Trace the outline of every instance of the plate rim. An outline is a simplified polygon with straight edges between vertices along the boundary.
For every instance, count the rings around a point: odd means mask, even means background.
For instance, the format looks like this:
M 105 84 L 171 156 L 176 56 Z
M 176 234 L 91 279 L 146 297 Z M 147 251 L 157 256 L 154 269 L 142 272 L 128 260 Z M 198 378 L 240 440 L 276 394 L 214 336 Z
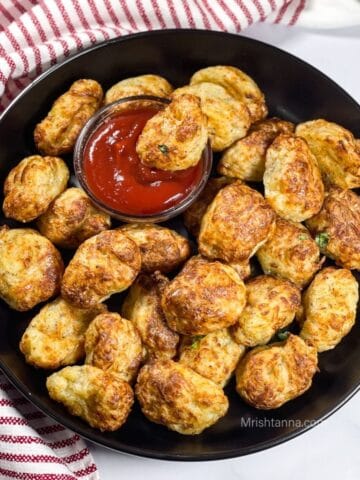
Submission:
M 0 356 L 0 368 L 4 373 L 6 377 L 33 405 L 60 424 L 73 431 L 83 438 L 95 444 L 119 453 L 148 458 L 153 458 L 158 460 L 196 462 L 236 458 L 263 451 L 289 441 L 310 430 L 327 419 L 346 404 L 360 389 L 360 382 L 347 392 L 333 408 L 324 414 L 313 419 L 309 425 L 298 427 L 278 438 L 264 441 L 253 446 L 237 447 L 214 453 L 190 454 L 176 454 L 156 451 L 151 449 L 151 445 L 145 449 L 141 447 L 133 447 L 122 443 L 121 449 L 111 445 L 113 439 L 97 438 L 98 433 L 94 428 L 90 435 L 81 428 L 72 428 L 70 413 L 69 420 L 65 417 L 59 421 L 56 414 L 52 412 L 38 400 L 34 398 L 32 394 Z M 79 52 L 75 52 L 44 71 L 26 86 L 10 103 L 0 115 L 0 129 L 3 121 L 10 111 L 35 85 L 66 64 L 84 55 L 112 44 L 148 36 L 160 36 L 170 34 L 180 35 L 194 32 L 198 35 L 209 35 L 223 37 L 240 38 L 244 41 L 275 51 L 292 58 L 295 62 L 305 66 L 326 80 L 360 110 L 360 106 L 350 94 L 330 77 L 306 61 L 280 48 L 259 40 L 238 34 L 212 30 L 188 28 L 184 29 L 173 28 L 171 29 L 158 29 L 127 34 L 109 39 L 90 46 Z
M 79 52 L 75 52 L 64 58 L 62 61 L 51 66 L 33 79 L 9 104 L 0 115 L 0 124 L 14 105 L 35 85 L 64 65 L 90 52 L 104 47 L 113 43 L 117 43 L 147 36 L 162 36 L 170 33 L 177 34 L 189 33 L 204 34 L 206 35 L 210 33 L 215 36 L 236 38 L 240 38 L 251 43 L 258 44 L 266 48 L 277 51 L 290 57 L 298 63 L 303 64 L 321 76 L 329 81 L 356 106 L 360 109 L 360 104 L 342 87 L 334 80 L 329 76 L 311 64 L 297 56 L 283 49 L 260 40 L 245 36 L 240 33 L 232 33 L 206 29 L 184 28 L 185 29 L 173 28 L 171 29 L 156 29 L 148 31 L 137 32 L 115 37 L 114 38 L 102 41 L 94 45 L 89 46 Z
M 306 426 L 299 427 L 284 435 L 275 440 L 271 439 L 257 444 L 253 446 L 242 447 L 240 453 L 238 448 L 212 453 L 205 453 L 195 456 L 191 454 L 184 454 L 162 453 L 156 450 L 149 448 L 134 447 L 126 445 L 119 449 L 111 445 L 111 441 L 103 438 L 99 440 L 96 438 L 98 434 L 95 428 L 91 434 L 85 433 L 81 429 L 72 429 L 71 421 L 66 419 L 59 421 L 56 414 L 54 414 L 45 406 L 36 400 L 23 384 L 12 372 L 8 366 L 3 364 L 0 358 L 0 367 L 8 380 L 35 406 L 41 411 L 61 425 L 67 428 L 77 434 L 84 439 L 100 446 L 121 454 L 126 454 L 138 457 L 169 461 L 192 462 L 197 462 L 223 460 L 241 457 L 261 452 L 280 445 L 289 441 L 309 431 L 326 420 L 346 404 L 360 389 L 360 382 L 347 394 L 329 411 L 325 414 L 314 419 Z M 70 419 L 71 415 L 67 413 Z

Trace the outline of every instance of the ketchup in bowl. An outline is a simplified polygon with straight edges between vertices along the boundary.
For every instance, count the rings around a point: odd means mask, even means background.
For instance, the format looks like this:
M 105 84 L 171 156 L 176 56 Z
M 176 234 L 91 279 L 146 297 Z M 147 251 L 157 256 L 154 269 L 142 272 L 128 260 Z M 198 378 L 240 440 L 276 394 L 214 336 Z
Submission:
M 206 161 L 210 148 L 206 149 L 199 163 L 195 166 L 185 170 L 171 172 L 148 167 L 142 164 L 136 152 L 136 146 L 137 140 L 147 121 L 163 107 L 164 100 L 160 98 L 162 104 L 151 105 L 149 101 L 145 106 L 138 102 L 136 107 L 127 110 L 123 108 L 119 112 L 115 109 L 95 124 L 87 134 L 85 139 L 80 140 L 82 146 L 77 145 L 75 149 L 75 170 L 83 187 L 95 202 L 104 209 L 109 208 L 109 213 L 115 216 L 145 217 L 146 221 L 153 215 L 158 215 L 183 203 L 197 190 L 201 191 L 201 183 L 205 184 L 210 171 Z M 79 147 L 81 157 L 79 170 Z M 171 216 L 180 213 L 175 211 Z

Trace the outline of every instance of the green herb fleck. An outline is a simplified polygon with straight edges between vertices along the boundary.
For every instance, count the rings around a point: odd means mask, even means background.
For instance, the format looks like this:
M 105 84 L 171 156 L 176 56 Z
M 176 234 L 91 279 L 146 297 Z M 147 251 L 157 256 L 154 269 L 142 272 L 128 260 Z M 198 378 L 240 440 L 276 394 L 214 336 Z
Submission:
M 287 339 L 290 334 L 290 332 L 288 331 L 280 331 L 277 333 L 277 337 L 282 341 Z
M 169 151 L 169 147 L 168 146 L 164 144 L 159 144 L 161 145 L 158 145 L 159 150 L 165 155 L 168 155 Z
M 308 234 L 304 233 L 302 233 L 298 235 L 298 239 L 302 241 L 307 240 L 309 238 Z
M 206 335 L 197 335 L 192 337 L 192 342 L 190 346 L 191 349 L 197 349 L 199 347 L 200 341 Z
M 330 235 L 326 232 L 321 232 L 316 235 L 315 240 L 320 249 L 325 249 L 330 239 Z

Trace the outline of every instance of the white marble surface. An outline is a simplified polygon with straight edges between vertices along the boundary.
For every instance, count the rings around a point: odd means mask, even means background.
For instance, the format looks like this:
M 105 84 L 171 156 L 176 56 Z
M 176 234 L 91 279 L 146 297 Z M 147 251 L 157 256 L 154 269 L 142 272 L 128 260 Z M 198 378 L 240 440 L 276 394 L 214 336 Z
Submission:
M 327 420 L 308 432 L 287 443 L 263 452 L 240 458 L 224 461 L 187 463 L 158 461 L 123 455 L 91 444 L 89 446 L 98 465 L 102 480 L 124 479 L 139 480 L 182 480 L 186 478 L 201 480 L 225 479 L 230 480 L 259 480 L 263 478 L 281 480 L 314 480 L 320 478 L 348 480 L 360 480 L 360 392 L 341 409 Z M 294 54 L 317 67 L 338 83 L 360 103 L 360 26 L 341 30 L 318 31 L 261 24 L 250 28 L 243 34 L 274 45 Z

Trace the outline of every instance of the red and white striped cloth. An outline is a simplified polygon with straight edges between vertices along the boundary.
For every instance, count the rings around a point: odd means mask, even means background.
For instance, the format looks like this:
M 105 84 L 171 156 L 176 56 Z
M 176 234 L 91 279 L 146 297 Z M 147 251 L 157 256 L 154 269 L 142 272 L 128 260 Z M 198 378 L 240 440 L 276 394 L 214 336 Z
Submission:
M 99 480 L 97 468 L 85 443 L 80 437 L 54 421 L 41 412 L 26 399 L 9 383 L 4 375 L 0 371 L 0 479 L 39 480 Z
M 295 24 L 306 5 L 306 0 L 65 0 L 0 0 L 0 98 L 0 111 L 4 109 L 20 90 L 45 69 L 73 53 L 103 40 L 139 31 L 170 28 L 197 28 L 239 32 L 255 22 L 267 20 L 276 23 L 291 25 Z

